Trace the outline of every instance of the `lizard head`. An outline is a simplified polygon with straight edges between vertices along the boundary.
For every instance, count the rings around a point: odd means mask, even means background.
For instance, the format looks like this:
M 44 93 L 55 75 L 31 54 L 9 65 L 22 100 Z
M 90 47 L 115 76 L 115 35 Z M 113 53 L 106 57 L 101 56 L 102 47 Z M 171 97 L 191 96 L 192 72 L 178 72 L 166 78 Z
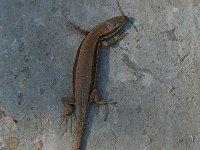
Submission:
M 109 31 L 114 31 L 115 33 L 116 30 L 120 30 L 123 25 L 128 21 L 128 17 L 126 16 L 118 16 L 114 17 L 110 19 L 105 22 L 107 27 Z

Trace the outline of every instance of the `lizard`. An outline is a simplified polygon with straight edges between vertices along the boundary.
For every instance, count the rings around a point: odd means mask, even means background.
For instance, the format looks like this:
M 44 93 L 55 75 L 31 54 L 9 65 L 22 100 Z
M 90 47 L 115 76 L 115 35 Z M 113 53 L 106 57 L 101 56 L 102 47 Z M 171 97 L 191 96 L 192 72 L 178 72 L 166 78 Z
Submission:
M 90 103 L 94 101 L 98 105 L 96 106 L 107 104 L 117 104 L 109 99 L 103 99 L 100 95 L 98 91 L 95 87 L 96 83 L 96 73 L 97 67 L 98 51 L 100 46 L 108 47 L 112 45 L 118 41 L 124 38 L 127 34 L 123 33 L 119 33 L 128 20 L 128 17 L 124 15 L 120 16 L 117 16 L 107 20 L 105 22 L 101 23 L 95 27 L 89 32 L 83 30 L 78 27 L 75 29 L 85 36 L 80 45 L 77 52 L 73 69 L 73 97 L 62 97 L 62 101 L 66 108 L 62 116 L 62 117 L 66 118 L 75 113 L 75 124 L 71 146 L 71 150 L 80 150 L 85 126 L 87 117 L 87 114 Z M 77 108 L 74 110 L 74 106 Z

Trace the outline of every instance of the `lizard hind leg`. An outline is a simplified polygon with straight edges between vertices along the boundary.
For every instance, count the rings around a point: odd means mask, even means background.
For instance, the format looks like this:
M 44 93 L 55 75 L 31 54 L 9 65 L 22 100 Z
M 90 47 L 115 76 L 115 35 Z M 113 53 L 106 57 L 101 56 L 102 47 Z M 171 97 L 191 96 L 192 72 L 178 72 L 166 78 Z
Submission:
M 75 99 L 71 97 L 62 97 L 61 102 L 62 100 L 62 102 L 66 108 L 66 110 L 62 113 L 63 114 L 59 117 L 62 118 L 61 125 L 63 122 L 65 118 L 68 123 L 69 115 L 70 117 L 73 113 L 74 115 L 74 107 L 73 107 L 75 103 Z
M 97 105 L 97 115 L 98 113 L 100 104 L 101 105 L 103 105 L 112 104 L 114 104 L 112 105 L 117 104 L 117 102 L 113 102 L 112 99 L 106 99 L 101 97 L 99 93 L 95 88 L 90 95 L 90 99 L 89 97 L 91 103 L 93 100 Z

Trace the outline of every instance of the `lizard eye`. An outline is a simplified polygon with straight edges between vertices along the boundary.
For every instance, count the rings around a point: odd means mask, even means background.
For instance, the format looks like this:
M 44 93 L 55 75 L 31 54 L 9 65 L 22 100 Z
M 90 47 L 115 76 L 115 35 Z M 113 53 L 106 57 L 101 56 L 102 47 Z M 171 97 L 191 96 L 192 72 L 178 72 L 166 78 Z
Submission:
M 106 25 L 109 30 L 113 30 L 115 28 L 115 24 L 111 23 L 112 22 L 107 22 Z

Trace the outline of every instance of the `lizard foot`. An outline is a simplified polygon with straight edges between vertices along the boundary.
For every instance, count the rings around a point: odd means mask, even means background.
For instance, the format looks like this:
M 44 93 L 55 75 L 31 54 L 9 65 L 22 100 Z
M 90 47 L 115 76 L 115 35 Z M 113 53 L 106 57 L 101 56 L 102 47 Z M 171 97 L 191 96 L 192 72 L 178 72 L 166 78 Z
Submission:
M 66 108 L 66 110 L 62 113 L 63 114 L 59 117 L 62 118 L 61 124 L 60 124 L 61 126 L 63 122 L 66 118 L 66 122 L 68 123 L 69 117 L 73 115 L 71 114 L 74 114 L 74 105 L 75 101 L 74 98 L 68 97 L 62 97 L 61 102 L 62 100 L 62 102 Z
M 113 104 L 113 105 L 117 104 L 117 102 L 113 102 L 112 99 L 108 99 L 102 98 L 101 97 L 99 93 L 96 89 L 94 89 L 91 94 L 90 97 L 90 102 L 94 101 L 97 105 L 97 115 L 99 111 L 99 106 L 102 105 Z

